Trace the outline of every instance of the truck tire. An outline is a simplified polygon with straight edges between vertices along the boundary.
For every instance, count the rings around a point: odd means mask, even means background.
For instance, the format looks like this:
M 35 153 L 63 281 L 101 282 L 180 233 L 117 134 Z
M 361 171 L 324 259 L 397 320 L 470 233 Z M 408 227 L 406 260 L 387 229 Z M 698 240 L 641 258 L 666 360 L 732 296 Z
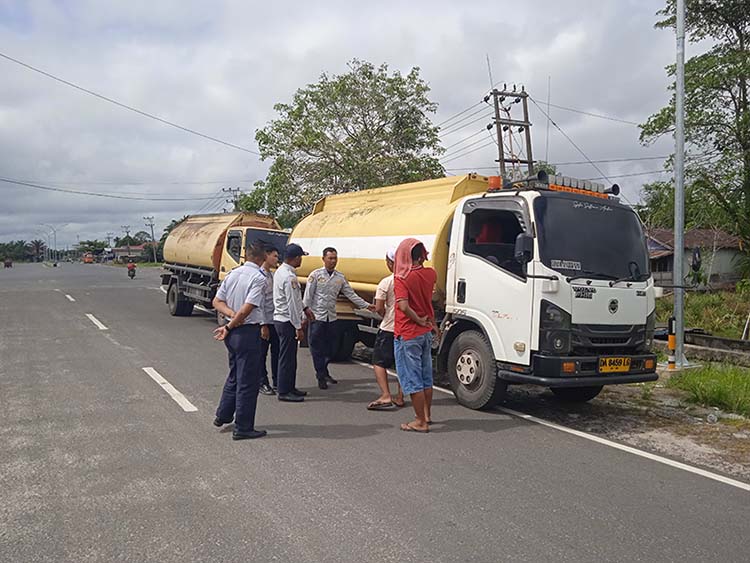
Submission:
M 194 304 L 193 303 L 182 298 L 178 289 L 177 283 L 172 283 L 169 287 L 167 296 L 167 300 L 170 313 L 173 316 L 190 316 L 192 313 Z
M 340 326 L 338 327 L 336 344 L 333 349 L 332 361 L 337 362 L 345 362 L 351 360 L 354 348 L 359 338 L 359 330 L 354 322 L 340 322 Z
M 596 397 L 602 390 L 604 386 L 591 386 L 587 387 L 563 388 L 550 388 L 556 399 L 563 402 L 576 403 L 586 402 Z
M 508 384 L 497 377 L 494 358 L 490 345 L 482 333 L 474 330 L 469 330 L 458 335 L 451 345 L 448 356 L 448 373 L 452 388 L 458 401 L 462 405 L 475 410 L 492 408 L 504 397 Z

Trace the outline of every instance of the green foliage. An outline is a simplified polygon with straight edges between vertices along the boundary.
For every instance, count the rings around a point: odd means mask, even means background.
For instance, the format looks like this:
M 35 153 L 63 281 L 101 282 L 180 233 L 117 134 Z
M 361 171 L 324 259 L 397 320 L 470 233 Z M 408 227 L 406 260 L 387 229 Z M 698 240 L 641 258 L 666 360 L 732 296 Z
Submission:
M 104 241 L 96 239 L 90 240 L 83 240 L 78 243 L 78 250 L 83 253 L 90 252 L 97 255 L 102 253 L 107 246 L 107 241 Z
M 263 160 L 273 160 L 266 178 L 256 184 L 255 190 L 240 201 L 240 208 L 249 211 L 266 211 L 274 216 L 287 227 L 312 209 L 315 202 L 326 195 L 434 178 L 444 176 L 444 171 L 438 159 L 443 150 L 440 146 L 437 129 L 429 120 L 428 114 L 435 112 L 438 105 L 428 99 L 429 87 L 420 77 L 417 66 L 404 76 L 398 71 L 390 72 L 386 64 L 376 67 L 370 63 L 354 59 L 349 64 L 349 72 L 339 75 L 322 74 L 318 82 L 297 90 L 290 103 L 279 103 L 274 106 L 279 116 L 255 134 Z
M 723 410 L 744 415 L 750 415 L 750 370 L 741 367 L 718 364 L 714 364 L 685 371 L 671 377 L 668 381 L 668 387 L 681 389 L 688 392 L 690 401 L 701 405 L 717 407 Z
M 114 242 L 114 246 L 118 247 L 137 246 L 141 244 L 134 236 L 130 235 L 131 236 L 127 235 L 123 237 L 115 237 Z
M 32 251 L 28 242 L 24 240 L 18 240 L 16 241 L 10 241 L 7 243 L 0 243 L 0 260 L 9 259 L 13 261 L 25 261 L 32 257 Z
M 685 299 L 685 328 L 701 328 L 716 336 L 732 338 L 740 338 L 750 309 L 750 303 L 745 295 L 739 292 L 725 291 L 716 291 L 712 292 L 687 292 Z M 656 308 L 657 322 L 663 325 L 667 323 L 673 312 L 673 297 L 664 297 L 656 300 Z
M 138 245 L 143 244 L 151 241 L 151 234 L 145 231 L 137 231 L 133 236 L 133 237 L 137 242 Z
M 738 235 L 750 245 L 750 107 L 749 103 L 750 59 L 748 40 L 750 36 L 750 22 L 747 0 L 687 0 L 686 31 L 690 41 L 710 40 L 713 45 L 709 50 L 688 60 L 685 67 L 685 120 L 688 151 L 686 166 L 686 184 L 693 193 L 690 201 L 686 201 L 686 213 L 697 226 L 723 227 Z M 669 104 L 651 117 L 641 127 L 641 140 L 645 145 L 674 130 L 674 94 Z M 653 202 L 653 221 L 663 221 L 662 226 L 668 226 L 669 214 L 665 207 L 664 186 L 656 186 L 646 192 L 646 208 Z M 661 28 L 673 27 L 675 23 L 675 0 L 667 0 L 666 7 L 658 13 L 665 18 L 656 24 Z M 671 65 L 666 71 L 674 77 L 675 67 Z
M 696 182 L 685 185 L 685 228 L 720 229 L 732 232 L 736 230 L 732 219 L 726 214 L 714 195 L 713 191 L 706 189 L 705 183 Z M 641 193 L 641 204 L 637 206 L 639 214 L 644 224 L 650 227 L 674 228 L 674 186 L 673 182 L 657 181 L 643 186 Z

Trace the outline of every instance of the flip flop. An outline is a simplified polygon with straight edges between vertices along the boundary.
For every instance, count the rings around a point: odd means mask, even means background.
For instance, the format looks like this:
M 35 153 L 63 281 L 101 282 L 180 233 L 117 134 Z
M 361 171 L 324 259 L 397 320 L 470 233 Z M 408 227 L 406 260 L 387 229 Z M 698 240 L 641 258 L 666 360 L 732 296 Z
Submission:
M 381 402 L 373 401 L 367 406 L 367 410 L 391 410 L 395 407 L 393 402 Z
M 430 428 L 422 430 L 415 427 L 410 424 L 406 423 L 404 423 L 400 425 L 400 429 L 403 431 L 421 433 L 428 433 Z
M 405 407 L 406 403 L 405 402 L 399 403 L 398 403 L 394 401 L 393 404 L 394 406 L 398 408 L 402 408 Z

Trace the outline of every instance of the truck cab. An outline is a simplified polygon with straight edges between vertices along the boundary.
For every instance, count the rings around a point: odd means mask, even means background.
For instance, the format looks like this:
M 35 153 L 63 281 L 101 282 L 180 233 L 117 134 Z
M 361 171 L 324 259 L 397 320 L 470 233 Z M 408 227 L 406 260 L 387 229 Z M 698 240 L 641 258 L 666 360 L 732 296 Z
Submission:
M 455 207 L 450 233 L 443 332 L 437 366 L 448 374 L 459 402 L 472 408 L 483 408 L 500 400 L 508 384 L 521 383 L 547 386 L 561 400 L 584 401 L 595 397 L 605 384 L 628 383 L 656 380 L 656 356 L 650 352 L 654 328 L 655 293 L 644 236 L 638 215 L 615 197 L 616 186 L 606 194 L 603 185 L 544 174 L 539 177 L 463 198 Z

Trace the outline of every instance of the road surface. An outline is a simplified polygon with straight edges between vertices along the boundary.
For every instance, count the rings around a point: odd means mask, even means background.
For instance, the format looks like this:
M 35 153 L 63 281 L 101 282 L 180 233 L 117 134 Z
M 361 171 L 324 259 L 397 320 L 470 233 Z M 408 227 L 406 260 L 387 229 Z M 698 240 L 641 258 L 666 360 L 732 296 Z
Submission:
M 331 366 L 340 383 L 322 392 L 316 388 L 308 350 L 300 350 L 299 386 L 311 392 L 304 404 L 287 404 L 261 395 L 256 426 L 270 432 L 263 440 L 233 442 L 230 429 L 217 430 L 211 423 L 226 371 L 226 354 L 222 344 L 212 341 L 213 318 L 199 312 L 187 319 L 169 316 L 156 269 L 142 269 L 131 282 L 122 268 L 64 263 L 58 268 L 21 264 L 0 272 L 0 560 L 18 562 L 53 561 L 358 561 L 487 561 L 746 561 L 750 514 L 749 491 L 500 412 L 474 412 L 458 406 L 448 394 L 436 393 L 433 431 L 427 436 L 398 431 L 398 424 L 410 419 L 410 411 L 368 412 L 364 405 L 376 396 L 371 369 L 354 363 Z

